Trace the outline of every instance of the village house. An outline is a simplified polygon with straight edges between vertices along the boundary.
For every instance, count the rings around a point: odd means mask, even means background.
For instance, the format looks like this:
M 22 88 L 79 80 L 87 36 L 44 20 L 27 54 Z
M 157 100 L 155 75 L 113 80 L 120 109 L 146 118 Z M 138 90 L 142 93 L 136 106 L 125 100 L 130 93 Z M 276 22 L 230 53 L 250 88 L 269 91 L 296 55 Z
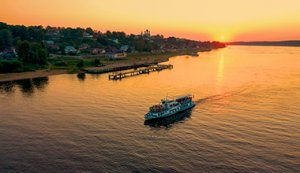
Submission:
M 45 40 L 44 42 L 48 45 L 53 45 L 54 43 L 54 41 L 52 40 Z
M 84 39 L 85 38 L 93 39 L 93 35 L 90 34 L 86 32 L 84 32 L 83 35 Z
M 77 49 L 76 49 L 72 46 L 66 46 L 64 50 L 65 54 L 69 54 L 73 55 L 78 53 Z
M 56 44 L 55 43 L 53 40 L 45 40 L 44 42 L 50 54 L 51 53 L 57 53 L 59 50 L 59 46 Z
M 117 39 L 112 39 L 113 42 L 117 44 L 119 44 L 119 40 Z
M 105 49 L 106 52 L 117 52 L 118 50 L 116 47 L 112 46 L 107 46 Z
M 85 43 L 86 44 L 81 44 L 78 49 L 80 51 L 86 50 L 90 48 L 90 45 Z
M 129 46 L 128 45 L 124 45 L 120 47 L 120 50 L 126 52 L 128 52 Z
M 9 49 L 5 49 L 1 51 L 0 52 L 0 59 L 9 59 L 17 57 L 17 52 L 16 54 L 15 48 L 7 48 Z
M 93 55 L 97 55 L 104 54 L 106 52 L 105 49 L 101 48 L 92 48 L 90 53 Z
M 122 59 L 127 57 L 127 53 L 123 51 L 117 51 L 115 52 L 109 52 L 105 54 L 105 57 L 111 59 Z

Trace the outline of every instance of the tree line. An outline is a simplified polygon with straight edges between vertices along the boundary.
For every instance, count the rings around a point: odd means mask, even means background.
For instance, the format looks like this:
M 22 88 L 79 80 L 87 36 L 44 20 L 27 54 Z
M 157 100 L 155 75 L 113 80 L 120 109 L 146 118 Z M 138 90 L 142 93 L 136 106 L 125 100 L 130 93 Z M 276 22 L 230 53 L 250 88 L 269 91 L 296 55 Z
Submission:
M 17 57 L 10 62 L 12 66 L 16 66 L 16 68 L 8 68 L 12 71 L 20 71 L 23 67 L 19 66 L 43 66 L 47 65 L 47 58 L 50 53 L 55 54 L 64 54 L 64 50 L 66 46 L 72 46 L 77 49 L 84 44 L 89 46 L 91 48 L 102 48 L 108 51 L 118 50 L 124 45 L 128 46 L 128 52 L 146 52 L 159 51 L 171 49 L 206 47 L 213 48 L 225 47 L 224 43 L 203 41 L 204 42 L 172 37 L 165 38 L 161 35 L 154 35 L 150 37 L 142 34 L 138 35 L 130 34 L 129 35 L 124 32 L 116 31 L 110 31 L 102 32 L 94 30 L 91 28 L 52 27 L 15 25 L 9 25 L 0 21 L 0 52 L 12 48 L 16 49 Z M 7 66 L 8 62 L 0 61 L 0 65 L 0 72 L 5 72 L 8 70 L 1 68 L 2 67 Z M 52 42 L 49 46 L 48 42 Z

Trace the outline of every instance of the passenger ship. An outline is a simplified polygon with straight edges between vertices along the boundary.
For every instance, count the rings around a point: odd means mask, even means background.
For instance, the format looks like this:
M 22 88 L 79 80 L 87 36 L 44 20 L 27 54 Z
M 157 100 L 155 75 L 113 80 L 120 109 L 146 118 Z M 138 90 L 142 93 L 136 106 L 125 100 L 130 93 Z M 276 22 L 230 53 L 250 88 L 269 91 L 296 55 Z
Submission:
M 179 96 L 172 99 L 169 99 L 167 96 L 165 99 L 161 100 L 161 103 L 157 105 L 150 107 L 149 112 L 144 116 L 145 120 L 149 120 L 162 118 L 167 117 L 186 110 L 191 108 L 195 106 L 195 104 L 192 100 L 193 96 L 190 94 L 186 94 L 188 95 Z

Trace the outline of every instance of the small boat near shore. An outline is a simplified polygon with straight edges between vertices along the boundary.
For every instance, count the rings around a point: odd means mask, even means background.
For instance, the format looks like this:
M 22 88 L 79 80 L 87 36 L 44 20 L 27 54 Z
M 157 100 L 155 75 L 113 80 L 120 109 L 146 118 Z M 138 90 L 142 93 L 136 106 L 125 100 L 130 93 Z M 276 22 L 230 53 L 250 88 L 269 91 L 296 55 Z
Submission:
M 149 120 L 156 119 L 164 118 L 178 113 L 189 109 L 195 106 L 195 104 L 192 100 L 193 96 L 190 94 L 186 94 L 188 95 L 179 96 L 172 98 L 170 98 L 166 97 L 166 98 L 161 100 L 161 103 L 153 106 L 149 108 L 149 112 L 144 116 L 145 120 Z
M 189 53 L 189 56 L 198 57 L 200 55 L 196 52 L 191 52 L 193 53 Z

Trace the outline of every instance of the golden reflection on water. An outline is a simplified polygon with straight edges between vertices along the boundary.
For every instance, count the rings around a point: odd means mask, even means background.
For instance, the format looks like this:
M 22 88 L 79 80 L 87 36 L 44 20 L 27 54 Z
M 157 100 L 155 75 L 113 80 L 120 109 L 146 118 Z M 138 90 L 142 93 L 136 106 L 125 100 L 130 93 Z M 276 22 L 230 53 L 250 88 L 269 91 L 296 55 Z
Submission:
M 223 76 L 224 70 L 224 55 L 222 52 L 220 55 L 218 67 L 218 72 L 217 81 L 217 85 L 218 87 L 222 87 Z
M 12 167 L 21 172 L 25 165 L 37 170 L 31 172 L 41 172 L 45 169 L 62 172 L 59 168 L 51 166 L 60 163 L 65 169 L 71 170 L 70 165 L 83 172 L 88 167 L 93 173 L 98 171 L 111 172 L 121 164 L 126 172 L 148 172 L 151 168 L 165 172 L 193 172 L 198 169 L 207 172 L 220 172 L 220 164 L 226 163 L 226 167 L 222 167 L 223 172 L 296 172 L 299 147 L 300 121 L 299 113 L 300 109 L 300 48 L 264 47 L 247 47 L 231 46 L 226 48 L 209 52 L 201 52 L 199 57 L 178 56 L 170 59 L 169 63 L 174 65 L 174 69 L 160 71 L 116 81 L 108 81 L 108 74 L 94 75 L 87 75 L 81 79 L 74 75 L 63 75 L 51 76 L 47 79 L 30 82 L 19 82 L 14 86 L 0 87 L 0 130 L 0 140 L 1 152 L 0 159 L 5 167 Z M 187 117 L 166 127 L 155 127 L 144 125 L 143 117 L 151 105 L 158 102 L 167 95 L 177 95 L 186 93 L 191 93 L 195 95 L 196 106 Z M 171 169 L 165 170 L 159 169 L 166 166 Z M 34 89 L 27 89 L 32 85 Z

